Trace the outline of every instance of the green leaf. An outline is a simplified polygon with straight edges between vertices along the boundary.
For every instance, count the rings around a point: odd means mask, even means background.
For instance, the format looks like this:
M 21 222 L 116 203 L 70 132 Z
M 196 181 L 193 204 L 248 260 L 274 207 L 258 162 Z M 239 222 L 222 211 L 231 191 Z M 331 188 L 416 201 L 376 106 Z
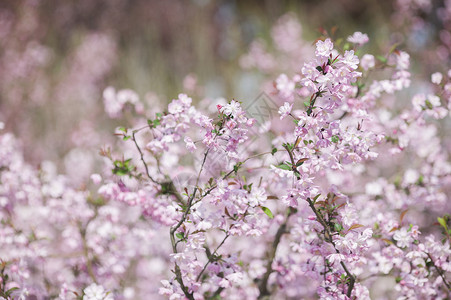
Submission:
M 288 143 L 284 143 L 282 146 L 286 148 L 291 151 L 292 150 L 294 149 L 294 144 Z
M 424 176 L 422 175 L 420 175 L 416 183 L 416 184 L 421 186 L 422 184 L 423 186 Z
M 401 43 L 396 43 L 394 44 L 393 44 L 388 53 L 390 54 L 393 53 L 400 44 Z
M 305 101 L 303 104 L 307 107 L 311 106 L 310 105 L 310 102 L 309 101 Z
M 292 168 L 285 163 L 283 163 L 279 165 L 276 167 L 284 170 L 292 170 Z
M 298 160 L 296 164 L 297 167 L 301 166 L 304 162 L 308 160 L 310 158 L 302 158 Z
M 182 233 L 176 233 L 176 237 L 180 239 L 184 239 L 184 233 L 180 232 Z
M 134 167 L 133 166 L 131 163 L 130 165 L 131 159 L 128 159 L 124 161 L 118 160 L 114 161 L 114 169 L 112 170 L 113 174 L 117 175 L 122 176 L 126 175 L 132 171 Z
M 387 58 L 383 56 L 379 55 L 377 55 L 376 58 L 383 63 L 386 63 L 387 62 Z
M 9 297 L 15 290 L 19 290 L 19 288 L 17 287 L 12 287 L 12 288 L 6 291 L 5 293 L 6 297 Z
M 448 230 L 447 227 L 447 226 L 446 222 L 444 218 L 438 217 L 437 219 L 439 224 L 446 230 Z
M 343 228 L 341 224 L 335 223 L 334 226 L 335 231 L 337 232 L 341 232 L 342 229 L 343 231 Z
M 272 156 L 273 155 L 278 151 L 277 148 L 273 148 L 271 152 Z
M 271 219 L 275 218 L 274 217 L 274 216 L 270 209 L 266 207 L 262 206 L 261 208 L 264 213 Z
M 336 135 L 335 135 L 331 137 L 331 141 L 334 143 L 338 143 L 339 139 L 340 138 Z
M 123 139 L 125 141 L 129 140 L 131 137 L 129 136 L 124 136 Z

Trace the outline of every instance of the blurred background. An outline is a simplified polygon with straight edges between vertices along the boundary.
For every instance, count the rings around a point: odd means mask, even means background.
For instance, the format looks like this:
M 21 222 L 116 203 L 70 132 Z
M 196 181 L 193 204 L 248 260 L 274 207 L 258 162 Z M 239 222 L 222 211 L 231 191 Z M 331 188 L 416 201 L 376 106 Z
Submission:
M 135 90 L 147 107 L 162 107 L 181 92 L 188 93 L 196 103 L 205 98 L 253 99 L 282 72 L 290 76 L 301 69 L 303 61 L 312 58 L 314 41 L 326 31 L 336 38 L 344 38 L 356 31 L 367 33 L 371 41 L 363 50 L 373 54 L 385 53 L 395 44 L 409 52 L 412 59 L 411 68 L 421 77 L 413 80 L 428 79 L 433 71 L 446 72 L 450 56 L 451 36 L 450 30 L 451 1 L 419 0 L 404 0 L 390 1 L 368 0 L 280 1 L 276 0 L 230 1 L 194 0 L 189 1 L 121 0 L 1 0 L 0 5 L 0 122 L 4 123 L 5 130 L 14 132 L 22 141 L 27 159 L 36 166 L 45 160 L 56 161 L 61 171 L 78 178 L 88 176 L 95 163 L 97 149 L 112 140 L 115 126 L 127 124 L 127 115 L 111 120 L 104 111 L 102 93 L 107 86 Z

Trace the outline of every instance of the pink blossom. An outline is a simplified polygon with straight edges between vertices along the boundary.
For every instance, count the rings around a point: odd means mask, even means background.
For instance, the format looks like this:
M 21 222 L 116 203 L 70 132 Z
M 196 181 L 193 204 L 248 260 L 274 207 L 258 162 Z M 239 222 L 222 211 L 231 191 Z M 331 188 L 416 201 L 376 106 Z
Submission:
M 397 245 L 402 248 L 407 247 L 409 247 L 413 241 L 413 238 L 412 238 L 410 233 L 408 232 L 406 228 L 401 228 L 400 230 L 396 231 L 393 237 L 397 242 Z
M 368 35 L 360 32 L 355 32 L 355 33 L 347 38 L 347 41 L 352 43 L 357 44 L 360 46 L 364 45 L 365 44 L 369 41 Z
M 291 80 L 289 79 L 287 75 L 283 74 L 281 74 L 276 80 L 276 87 L 279 92 L 282 96 L 287 98 L 291 96 L 292 96 L 293 93 L 295 89 L 295 83 Z
M 321 40 L 316 43 L 316 50 L 315 54 L 318 56 L 323 57 L 329 57 L 329 56 L 332 52 L 333 48 L 333 44 L 331 40 L 329 39 L 324 40 L 326 41 L 321 41 Z
M 364 70 L 368 70 L 374 68 L 375 66 L 375 59 L 373 55 L 368 54 L 364 54 L 361 59 L 360 64 Z
M 292 107 L 293 105 L 287 102 L 285 102 L 284 105 L 279 108 L 279 111 L 278 111 L 281 116 L 280 117 L 281 121 L 283 119 L 291 113 Z
M 184 141 L 186 144 L 186 148 L 187 148 L 189 152 L 194 152 L 197 148 L 194 143 L 191 139 L 190 137 L 186 136 L 185 135 Z

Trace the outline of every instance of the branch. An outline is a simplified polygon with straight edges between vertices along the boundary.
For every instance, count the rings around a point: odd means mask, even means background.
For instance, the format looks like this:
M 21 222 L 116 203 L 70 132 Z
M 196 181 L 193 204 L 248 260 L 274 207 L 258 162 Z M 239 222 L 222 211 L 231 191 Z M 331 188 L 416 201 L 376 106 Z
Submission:
M 79 231 L 82 239 L 83 249 L 83 256 L 85 257 L 86 261 L 86 266 L 88 274 L 95 284 L 96 282 L 97 284 L 97 280 L 94 272 L 92 263 L 89 257 L 89 249 L 86 238 L 87 228 L 89 225 L 89 223 L 97 217 L 97 211 L 96 209 L 94 216 L 93 216 L 87 220 L 85 228 L 82 225 L 80 221 L 79 224 Z
M 291 215 L 295 213 L 294 209 L 290 208 L 285 221 L 279 228 L 276 234 L 269 254 L 269 258 L 266 267 L 266 271 L 258 286 L 260 294 L 259 293 L 258 299 L 262 299 L 266 296 L 270 296 L 267 286 L 270 274 L 273 272 L 272 266 L 277 250 L 279 244 L 283 235 L 283 234 L 287 233 L 286 226 L 287 228 L 287 223 Z
M 184 213 L 183 213 L 182 217 L 177 224 L 170 229 L 170 236 L 171 244 L 173 249 L 173 253 L 178 253 L 177 248 L 177 244 L 175 240 L 175 234 L 178 229 L 183 223 L 186 219 L 189 213 L 191 208 L 198 189 L 198 185 L 199 179 L 205 163 L 209 150 L 207 150 L 204 155 L 203 161 L 196 181 L 196 185 L 194 189 L 193 193 L 189 199 Z M 186 297 L 190 300 L 194 300 L 193 293 L 190 293 L 186 286 L 184 284 L 180 268 L 175 261 L 175 266 L 174 270 L 176 277 L 176 279 L 179 283 L 182 290 Z
M 140 158 L 145 168 L 147 177 L 153 182 L 157 184 L 160 184 L 150 175 L 148 167 L 144 159 L 144 156 L 142 151 L 136 140 L 135 135 L 136 132 L 135 129 L 132 133 L 132 139 L 134 142 L 136 147 L 139 152 L 140 156 Z
M 449 290 L 451 291 L 451 287 L 449 283 L 447 281 L 444 272 L 438 267 L 436 265 L 432 257 L 428 252 L 427 254 L 433 265 L 441 277 L 444 283 L 448 289 Z
M 337 253 L 340 253 L 332 239 L 332 235 L 327 224 L 320 213 L 317 210 L 314 205 L 314 204 L 310 198 L 306 199 L 310 207 L 315 214 L 319 223 L 323 226 L 324 230 L 324 234 L 327 242 L 331 243 Z M 348 287 L 347 293 L 347 297 L 351 297 L 352 291 L 353 290 L 356 279 L 356 278 L 348 269 L 345 263 L 341 261 L 340 264 L 343 268 L 349 278 L 350 281 Z
M 327 223 L 322 216 L 317 210 L 314 205 L 314 204 L 310 198 L 306 199 L 310 207 L 315 214 L 317 218 L 317 219 L 323 227 L 324 229 L 324 233 L 326 241 L 332 244 L 334 248 L 337 253 L 341 253 L 339 251 L 336 247 L 334 242 L 332 238 L 332 235 L 327 224 Z M 347 297 L 350 297 L 352 293 L 356 279 L 356 278 L 348 269 L 345 263 L 344 262 L 340 262 L 341 265 L 349 278 L 350 281 L 348 287 L 347 293 Z M 295 163 L 293 155 L 289 148 L 286 145 L 285 148 L 289 155 L 293 167 L 294 165 L 295 167 Z M 293 172 L 297 171 L 295 170 L 297 169 L 293 168 Z
M 139 130 L 133 130 L 132 135 L 132 139 L 140 155 L 140 159 L 145 168 L 146 174 L 147 176 L 152 182 L 161 186 L 165 185 L 166 187 L 166 193 L 175 196 L 176 199 L 178 203 L 184 204 L 184 201 L 180 194 L 178 193 L 172 180 L 169 179 L 168 181 L 161 183 L 157 181 L 151 176 L 146 162 L 145 162 L 143 153 L 139 145 L 136 140 L 135 135 L 138 131 Z
M 222 241 L 217 247 L 213 253 L 209 255 L 209 258 L 207 262 L 204 266 L 202 270 L 199 274 L 196 279 L 196 281 L 199 281 L 200 278 L 206 269 L 209 264 L 211 263 L 214 258 L 214 256 L 217 252 L 219 248 L 223 245 L 226 240 L 230 235 L 229 236 L 228 232 Z

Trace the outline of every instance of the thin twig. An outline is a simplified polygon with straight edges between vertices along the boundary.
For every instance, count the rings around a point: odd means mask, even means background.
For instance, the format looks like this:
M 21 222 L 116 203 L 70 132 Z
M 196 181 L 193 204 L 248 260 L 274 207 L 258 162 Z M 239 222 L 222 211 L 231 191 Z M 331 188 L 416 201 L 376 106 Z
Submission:
M 84 227 L 79 222 L 79 231 L 82 239 L 83 251 L 83 256 L 85 257 L 86 261 L 86 266 L 89 277 L 90 276 L 94 283 L 98 283 L 94 272 L 92 263 L 90 258 L 89 257 L 89 249 L 86 238 L 87 228 L 91 221 L 95 219 L 97 216 L 97 209 L 95 213 L 91 218 L 89 218 Z
M 133 131 L 132 134 L 132 140 L 133 140 L 138 151 L 140 155 L 140 158 L 145 168 L 147 177 L 153 182 L 157 184 L 159 184 L 159 182 L 158 182 L 150 175 L 148 167 L 146 162 L 145 162 L 143 153 L 141 149 L 136 140 L 135 135 L 136 131 Z
M 449 283 L 447 281 L 444 272 L 438 267 L 436 265 L 432 257 L 428 252 L 427 254 L 433 265 L 441 277 L 444 283 L 448 289 L 449 290 L 451 291 L 451 287 Z
M 227 238 L 231 235 L 227 234 L 226 235 L 222 241 L 217 247 L 213 253 L 211 254 L 210 255 L 207 262 L 204 266 L 202 270 L 199 274 L 196 279 L 196 281 L 200 281 L 199 280 L 209 264 L 211 263 L 214 258 L 214 256 L 222 245 L 224 244 L 227 239 Z
M 179 203 L 184 204 L 185 204 L 183 199 L 176 189 L 174 184 L 172 180 L 164 181 L 166 182 L 161 183 L 157 181 L 151 176 L 146 162 L 145 162 L 143 153 L 139 145 L 136 140 L 135 134 L 140 130 L 144 128 L 140 128 L 139 130 L 133 130 L 132 135 L 132 139 L 140 155 L 140 159 L 145 168 L 146 174 L 149 179 L 156 184 L 161 185 L 159 186 L 165 185 L 167 186 L 166 191 L 167 194 L 170 194 L 174 196 Z

